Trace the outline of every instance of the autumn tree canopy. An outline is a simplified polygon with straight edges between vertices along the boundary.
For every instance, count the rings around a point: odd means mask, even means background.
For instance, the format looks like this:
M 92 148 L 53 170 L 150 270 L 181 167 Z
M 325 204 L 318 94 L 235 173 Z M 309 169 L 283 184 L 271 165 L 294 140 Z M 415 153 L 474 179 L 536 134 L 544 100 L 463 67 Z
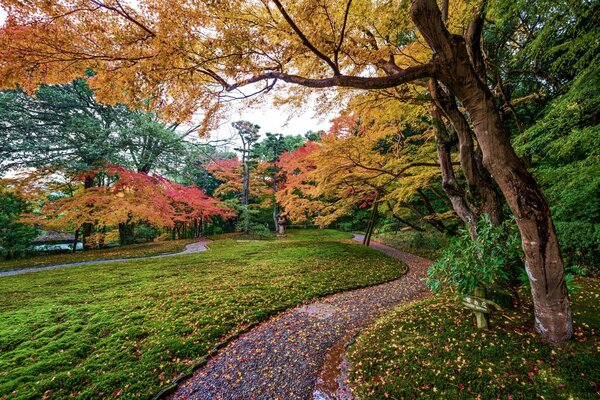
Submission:
M 518 224 L 531 283 L 538 331 L 551 340 L 563 340 L 572 334 L 571 314 L 558 242 L 549 207 L 542 190 L 516 154 L 510 140 L 511 123 L 521 124 L 502 73 L 488 54 L 500 61 L 523 45 L 545 35 L 543 24 L 529 26 L 526 20 L 515 28 L 502 23 L 504 2 L 429 0 L 378 2 L 368 0 L 323 2 L 311 0 L 288 2 L 278 0 L 181 3 L 147 1 L 129 5 L 119 1 L 36 1 L 24 3 L 7 0 L 1 2 L 8 12 L 8 20 L 0 35 L 0 82 L 5 88 L 20 85 L 31 91 L 41 82 L 57 83 L 73 79 L 91 68 L 98 73 L 90 80 L 102 100 L 161 110 L 164 117 L 180 121 L 202 108 L 207 129 L 220 118 L 221 106 L 228 100 L 268 91 L 279 81 L 298 85 L 286 94 L 286 100 L 298 104 L 306 90 L 338 87 L 368 90 L 397 89 L 398 98 L 412 97 L 407 89 L 411 84 L 421 90 L 420 96 L 432 101 L 430 114 L 435 131 L 445 193 L 451 198 L 454 209 L 468 226 L 475 226 L 475 219 L 485 212 L 499 218 L 500 205 L 496 187 L 502 194 Z M 580 11 L 588 4 L 583 1 L 568 7 L 539 4 L 545 15 L 564 13 L 572 17 L 564 22 L 595 19 Z M 501 51 L 483 51 L 481 37 L 490 20 L 507 30 L 493 38 Z M 457 184 L 449 152 L 455 144 L 459 149 L 461 170 L 468 183 L 467 192 Z M 533 62 L 520 75 L 539 77 L 558 89 L 562 84 Z M 569 55 L 569 46 L 556 47 L 557 56 L 589 58 L 593 53 Z M 533 19 L 537 9 L 523 7 Z M 564 44 L 571 39 L 567 36 L 557 32 Z M 326 105 L 327 91 L 320 104 Z M 348 94 L 342 89 L 336 96 Z
M 171 181 L 160 176 L 137 172 L 115 165 L 107 165 L 102 168 L 80 172 L 81 177 L 75 177 L 70 186 L 71 193 L 65 193 L 65 186 L 49 181 L 42 184 L 48 187 L 54 187 L 55 193 L 49 197 L 47 192 L 39 190 L 38 198 L 43 204 L 39 212 L 29 214 L 25 220 L 30 223 L 44 228 L 78 232 L 87 225 L 94 227 L 100 240 L 104 241 L 107 232 L 113 231 L 117 233 L 122 244 L 128 244 L 130 239 L 128 232 L 135 224 L 145 224 L 153 226 L 173 228 L 182 223 L 190 222 L 195 225 L 211 220 L 216 217 L 229 218 L 236 214 L 218 200 L 207 195 L 195 186 L 185 186 Z M 28 185 L 28 192 L 31 197 L 40 185 L 40 180 L 34 178 L 29 182 L 20 182 L 21 186 Z M 86 187 L 77 182 L 86 181 L 86 177 L 94 182 L 94 186 Z

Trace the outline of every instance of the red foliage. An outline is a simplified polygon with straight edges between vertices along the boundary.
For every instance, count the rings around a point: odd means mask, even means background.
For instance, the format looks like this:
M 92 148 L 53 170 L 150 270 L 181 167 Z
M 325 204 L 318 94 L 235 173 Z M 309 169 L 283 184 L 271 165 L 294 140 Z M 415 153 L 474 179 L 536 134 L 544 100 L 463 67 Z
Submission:
M 193 185 L 189 187 L 175 183 L 161 176 L 138 173 L 117 165 L 108 165 L 103 169 L 82 172 L 80 178 L 104 176 L 104 185 L 80 190 L 73 196 L 63 198 L 45 205 L 42 210 L 42 215 L 52 218 L 44 220 L 45 224 L 57 228 L 77 228 L 88 222 L 99 227 L 116 225 L 123 223 L 145 222 L 158 226 L 173 227 L 176 222 L 183 222 L 196 219 L 209 220 L 217 215 L 226 218 L 233 217 L 233 212 L 218 200 L 205 194 L 202 190 Z

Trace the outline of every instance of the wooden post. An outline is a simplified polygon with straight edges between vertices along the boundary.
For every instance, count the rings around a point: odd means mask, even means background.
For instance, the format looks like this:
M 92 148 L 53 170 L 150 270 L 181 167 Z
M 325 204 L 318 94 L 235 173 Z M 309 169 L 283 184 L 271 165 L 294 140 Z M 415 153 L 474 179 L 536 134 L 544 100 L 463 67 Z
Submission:
M 486 329 L 489 327 L 487 314 L 483 312 L 477 311 L 475 311 L 476 320 L 478 329 Z M 480 287 L 478 287 L 474 289 L 474 296 L 480 297 L 481 298 L 485 298 L 485 289 Z

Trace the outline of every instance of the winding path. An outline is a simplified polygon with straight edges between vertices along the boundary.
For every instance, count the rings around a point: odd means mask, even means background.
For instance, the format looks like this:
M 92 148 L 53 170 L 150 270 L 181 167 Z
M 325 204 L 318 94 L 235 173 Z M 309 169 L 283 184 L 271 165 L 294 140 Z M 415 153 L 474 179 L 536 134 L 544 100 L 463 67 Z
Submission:
M 122 258 L 95 260 L 78 262 L 52 265 L 48 266 L 34 267 L 30 267 L 10 270 L 0 271 L 0 277 L 16 275 L 33 272 L 56 269 L 60 268 L 73 267 L 87 265 L 120 262 L 131 261 L 145 259 L 161 258 L 185 254 L 188 254 L 200 252 L 207 250 L 206 245 L 211 242 L 209 239 L 200 239 L 199 241 L 186 245 L 182 251 L 175 253 L 166 253 L 149 256 Z
M 431 262 L 426 259 L 408 254 L 373 241 L 370 246 L 404 262 L 409 266 L 409 271 L 399 279 L 379 285 L 329 296 L 318 301 L 289 310 L 269 320 L 231 342 L 179 386 L 170 399 L 243 400 L 255 399 L 260 400 L 351 399 L 342 382 L 344 378 L 343 358 L 344 346 L 355 334 L 384 312 L 400 304 L 419 299 L 428 292 L 423 279 Z M 354 240 L 362 240 L 362 235 L 355 235 Z

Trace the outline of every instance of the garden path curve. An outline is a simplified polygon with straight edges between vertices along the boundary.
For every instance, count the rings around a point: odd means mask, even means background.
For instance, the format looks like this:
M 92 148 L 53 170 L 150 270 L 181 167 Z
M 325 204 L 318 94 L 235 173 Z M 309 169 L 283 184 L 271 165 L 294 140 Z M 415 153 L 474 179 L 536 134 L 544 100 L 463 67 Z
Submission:
M 370 287 L 336 294 L 305 305 L 294 308 L 272 318 L 229 343 L 189 378 L 180 384 L 171 399 L 241 400 L 258 399 L 303 400 L 310 399 L 327 400 L 350 399 L 348 391 L 342 382 L 344 378 L 343 356 L 345 344 L 359 331 L 384 312 L 398 305 L 421 298 L 428 292 L 424 280 L 430 261 L 372 241 L 370 246 L 404 262 L 409 266 L 408 272 L 400 278 L 390 282 Z M 354 240 L 362 240 L 363 235 L 355 235 Z
M 143 259 L 147 259 L 160 258 L 200 252 L 207 250 L 206 245 L 212 241 L 208 239 L 200 239 L 199 241 L 186 245 L 182 251 L 175 253 L 165 253 L 149 256 L 110 259 L 98 260 L 94 260 L 45 266 L 37 267 L 29 267 L 10 270 L 0 271 L 0 277 L 16 275 L 32 272 L 57 269 L 59 268 L 72 267 L 87 265 L 119 262 L 132 261 Z

